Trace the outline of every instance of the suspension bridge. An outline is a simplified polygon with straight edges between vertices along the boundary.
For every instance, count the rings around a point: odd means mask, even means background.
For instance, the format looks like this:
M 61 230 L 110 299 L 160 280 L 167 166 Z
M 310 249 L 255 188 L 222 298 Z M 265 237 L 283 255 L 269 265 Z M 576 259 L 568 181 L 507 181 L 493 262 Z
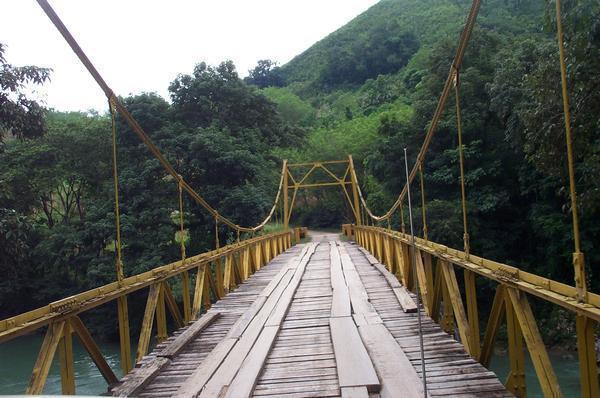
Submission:
M 595 327 L 600 318 L 600 295 L 587 291 L 584 258 L 580 245 L 560 4 L 555 1 L 573 220 L 575 284 L 569 285 L 470 253 L 460 114 L 460 67 L 481 3 L 473 1 L 437 107 L 414 165 L 406 170 L 407 184 L 386 214 L 374 215 L 363 196 L 351 156 L 346 159 L 294 164 L 283 162 L 277 195 L 267 216 L 257 226 L 242 226 L 219 213 L 177 172 L 115 95 L 46 0 L 36 0 L 108 97 L 113 123 L 113 172 L 115 192 L 115 282 L 0 321 L 0 343 L 40 330 L 45 334 L 26 393 L 42 394 L 51 365 L 58 356 L 63 394 L 76 394 L 73 361 L 73 336 L 77 337 L 106 381 L 108 394 L 119 396 L 239 397 L 244 396 L 408 397 L 435 396 L 485 397 L 526 396 L 525 349 L 529 354 L 544 397 L 563 396 L 529 302 L 531 295 L 575 314 L 582 397 L 600 397 L 595 349 Z M 178 185 L 180 226 L 184 230 L 183 196 L 188 195 L 214 218 L 216 228 L 225 225 L 235 233 L 238 241 L 221 247 L 217 237 L 215 250 L 188 257 L 182 241 L 180 260 L 137 275 L 125 277 L 121 246 L 115 118 L 119 113 Z M 464 245 L 460 250 L 428 240 L 425 189 L 421 171 L 438 122 L 453 91 L 456 103 Z M 342 234 L 322 234 L 308 240 L 306 229 L 289 227 L 299 189 L 340 187 L 355 222 L 342 226 Z M 79 315 L 108 305 L 117 307 L 122 377 L 118 378 Z M 498 331 L 505 321 L 510 369 L 508 379 L 501 381 L 488 369 Z M 148 291 L 141 329 L 131 334 L 127 298 L 137 291 Z M 490 280 L 496 289 L 488 319 L 479 319 L 476 279 Z M 419 175 L 423 233 L 417 237 L 412 230 L 410 187 Z M 408 232 L 403 222 L 400 232 L 389 227 L 393 214 L 408 210 L 411 221 Z M 260 233 L 281 206 L 283 230 L 272 233 Z M 132 353 L 131 338 L 137 336 L 137 351 Z M 168 313 L 175 327 L 169 335 Z M 182 294 L 177 301 L 174 288 Z

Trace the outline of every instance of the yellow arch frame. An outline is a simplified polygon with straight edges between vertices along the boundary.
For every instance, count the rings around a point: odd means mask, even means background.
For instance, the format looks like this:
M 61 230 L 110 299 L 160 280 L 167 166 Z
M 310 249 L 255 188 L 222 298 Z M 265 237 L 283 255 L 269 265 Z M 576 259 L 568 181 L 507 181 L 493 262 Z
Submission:
M 288 228 L 298 190 L 302 188 L 311 188 L 335 186 L 340 186 L 346 197 L 354 215 L 356 224 L 361 226 L 361 218 L 357 182 L 352 156 L 348 154 L 348 158 L 344 160 L 335 160 L 319 162 L 295 163 L 290 164 L 284 161 L 283 194 L 284 217 L 283 221 L 285 230 Z M 328 180 L 314 183 L 306 183 L 307 179 L 317 170 L 322 170 L 329 178 Z M 341 176 L 332 171 L 329 166 L 339 164 L 346 164 L 345 172 Z M 300 175 L 297 174 L 297 169 L 310 167 L 308 171 Z M 352 191 L 352 199 L 347 187 L 349 184 Z M 293 190 L 290 202 L 289 194 L 289 190 Z

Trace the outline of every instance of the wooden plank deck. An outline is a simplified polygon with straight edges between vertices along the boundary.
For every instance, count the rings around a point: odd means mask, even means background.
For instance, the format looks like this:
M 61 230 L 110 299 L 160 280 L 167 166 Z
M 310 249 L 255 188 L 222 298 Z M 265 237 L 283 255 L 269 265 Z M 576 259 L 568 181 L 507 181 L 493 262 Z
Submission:
M 117 396 L 133 395 L 143 397 L 172 396 L 269 397 L 422 397 L 420 356 L 416 312 L 405 312 L 399 301 L 406 307 L 413 294 L 404 291 L 400 298 L 393 289 L 404 289 L 400 284 L 387 280 L 373 260 L 352 243 L 324 239 L 319 242 L 297 245 L 274 259 L 218 302 L 197 321 L 178 331 L 170 338 L 159 345 L 109 392 Z M 494 374 L 469 357 L 463 347 L 429 318 L 423 315 L 428 389 L 428 397 L 453 396 L 466 397 L 511 396 Z

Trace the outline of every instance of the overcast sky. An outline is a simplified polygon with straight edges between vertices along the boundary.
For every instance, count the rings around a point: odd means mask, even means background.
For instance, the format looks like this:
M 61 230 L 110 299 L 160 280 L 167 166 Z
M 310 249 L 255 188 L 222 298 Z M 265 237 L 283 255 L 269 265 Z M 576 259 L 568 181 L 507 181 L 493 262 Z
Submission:
M 241 77 L 261 59 L 271 59 L 283 64 L 376 3 L 375 0 L 124 0 L 49 0 L 53 7 L 115 93 L 122 95 L 153 90 L 168 99 L 168 84 L 180 73 L 191 73 L 194 65 L 201 61 L 216 65 L 227 58 L 233 60 Z M 60 110 L 84 110 L 93 109 L 104 111 L 107 107 L 104 95 L 34 0 L 0 0 L 0 41 L 8 46 L 5 56 L 8 62 L 15 65 L 29 64 L 53 68 L 52 80 L 36 93 L 50 107 Z

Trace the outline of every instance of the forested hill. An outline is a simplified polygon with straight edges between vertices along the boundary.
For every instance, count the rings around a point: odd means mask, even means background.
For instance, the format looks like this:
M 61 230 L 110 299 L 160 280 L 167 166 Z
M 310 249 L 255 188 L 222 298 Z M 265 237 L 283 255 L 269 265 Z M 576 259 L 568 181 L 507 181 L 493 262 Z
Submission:
M 571 263 L 572 241 L 558 52 L 555 28 L 554 3 L 522 0 L 492 0 L 483 2 L 461 71 L 461 98 L 470 238 L 473 252 L 572 284 L 573 278 Z M 404 147 L 408 148 L 411 165 L 436 107 L 471 1 L 461 0 L 383 0 L 281 67 L 263 61 L 246 80 L 263 88 L 263 93 L 276 102 L 283 117 L 310 129 L 304 147 L 276 150 L 279 157 L 303 161 L 342 158 L 352 152 L 371 207 L 380 214 L 388 208 L 404 185 Z M 600 2 L 574 1 L 563 4 L 566 46 L 575 139 L 577 184 L 586 257 L 592 289 L 598 291 L 600 282 L 594 271 L 600 263 L 600 185 L 600 137 L 598 119 L 600 100 L 597 73 L 600 68 Z M 452 95 L 425 160 L 424 179 L 426 190 L 429 238 L 459 248 L 463 245 L 458 162 L 455 103 Z M 300 200 L 305 206 L 297 212 L 297 223 L 326 227 L 351 219 L 342 194 L 333 190 L 309 193 L 321 200 Z M 417 183 L 414 214 L 421 214 Z M 397 214 L 392 227 L 401 228 Z M 417 217 L 417 230 L 421 232 L 421 220 Z
M 395 72 L 407 64 L 420 48 L 429 49 L 441 40 L 448 39 L 456 41 L 472 2 L 461 0 L 382 0 L 342 27 L 315 44 L 286 64 L 281 67 L 281 73 L 287 85 L 296 84 L 322 86 L 333 86 L 346 83 L 359 84 L 370 78 Z M 533 32 L 540 29 L 540 23 L 543 17 L 543 1 L 503 0 L 486 1 L 482 7 L 478 25 L 504 33 Z

